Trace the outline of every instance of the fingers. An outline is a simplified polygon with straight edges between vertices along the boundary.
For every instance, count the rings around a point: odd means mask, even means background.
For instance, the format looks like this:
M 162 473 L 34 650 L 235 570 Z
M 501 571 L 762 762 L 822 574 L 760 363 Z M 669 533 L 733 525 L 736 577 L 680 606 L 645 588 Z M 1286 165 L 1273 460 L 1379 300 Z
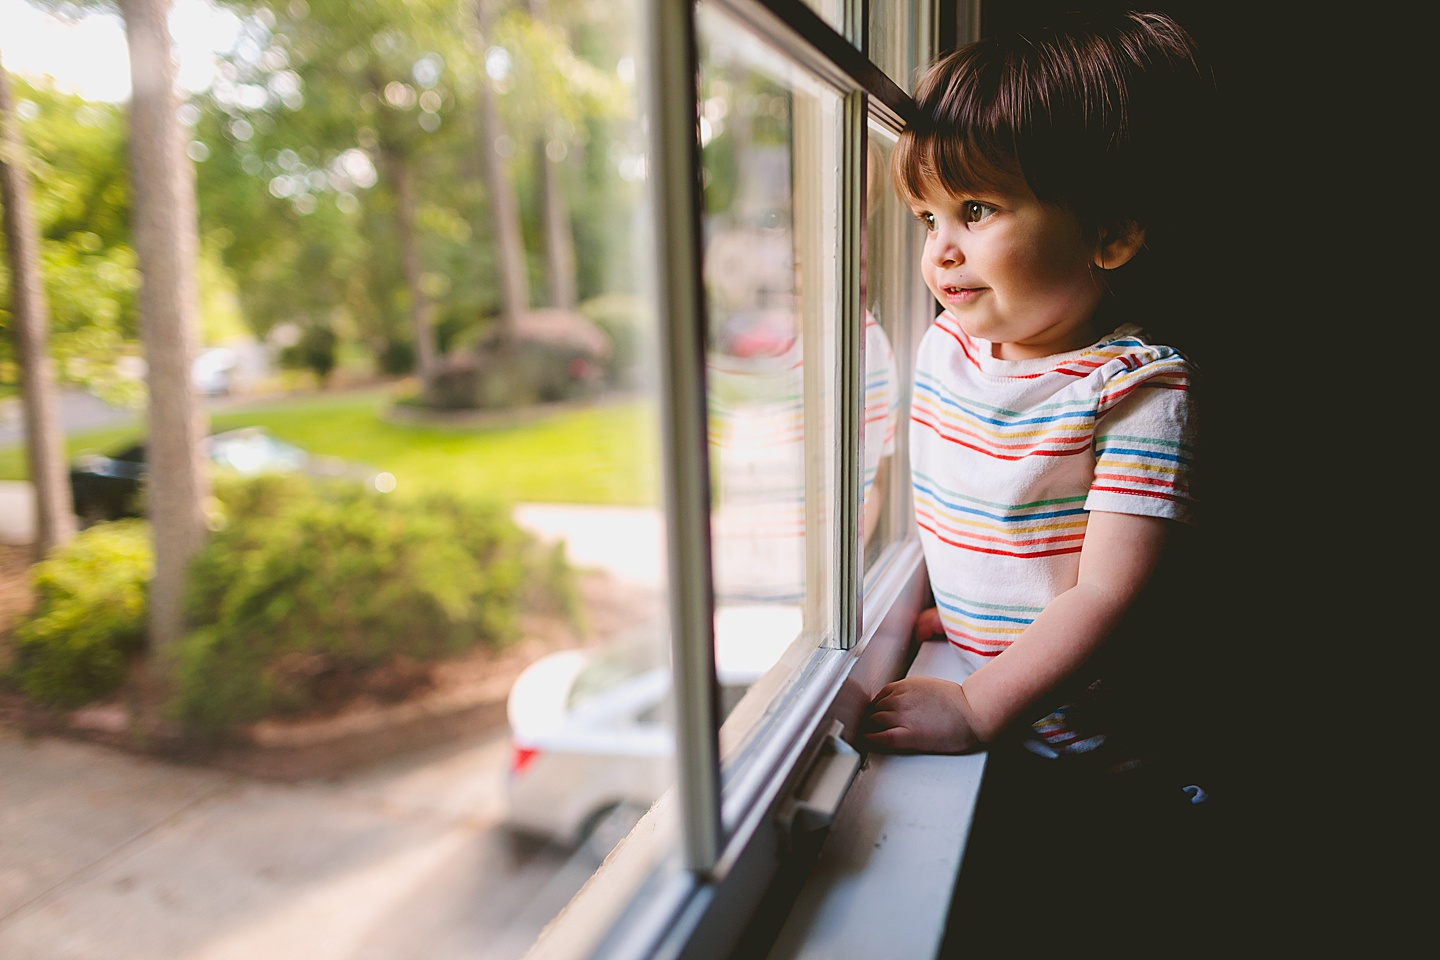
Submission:
M 893 681 L 882 687 L 875 695 L 870 702 L 869 709 L 873 710 L 880 709 L 884 704 L 903 692 L 903 687 L 900 686 L 901 681 Z
M 862 734 L 861 739 L 869 749 L 881 752 L 899 752 L 909 749 L 907 742 L 911 733 L 908 728 L 901 726 L 889 726 L 872 732 Z

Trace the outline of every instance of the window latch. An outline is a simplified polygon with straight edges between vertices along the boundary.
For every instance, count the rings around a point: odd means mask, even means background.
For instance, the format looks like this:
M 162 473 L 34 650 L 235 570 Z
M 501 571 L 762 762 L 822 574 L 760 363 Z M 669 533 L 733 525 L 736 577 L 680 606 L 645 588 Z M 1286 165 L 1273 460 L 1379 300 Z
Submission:
M 795 791 L 779 808 L 778 816 L 781 827 L 787 833 L 810 833 L 829 826 L 835 819 L 842 801 L 860 767 L 862 755 L 842 739 L 843 724 L 836 719 L 831 725 L 815 752 L 815 756 Z

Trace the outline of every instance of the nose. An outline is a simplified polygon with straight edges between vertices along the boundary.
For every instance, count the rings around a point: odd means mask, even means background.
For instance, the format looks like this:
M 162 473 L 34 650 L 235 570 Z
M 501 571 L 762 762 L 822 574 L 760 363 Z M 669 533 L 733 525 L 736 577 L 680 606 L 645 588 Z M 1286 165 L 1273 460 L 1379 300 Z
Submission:
M 956 240 L 953 232 L 942 227 L 929 237 L 927 244 L 927 252 L 933 263 L 938 266 L 951 266 L 961 263 L 964 258 L 962 250 Z

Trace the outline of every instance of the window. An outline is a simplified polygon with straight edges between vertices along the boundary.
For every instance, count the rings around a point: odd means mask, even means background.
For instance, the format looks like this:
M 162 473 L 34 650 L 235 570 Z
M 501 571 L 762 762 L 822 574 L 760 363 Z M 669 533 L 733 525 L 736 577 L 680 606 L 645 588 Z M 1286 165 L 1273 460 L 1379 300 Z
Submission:
M 781 862 L 832 814 L 859 760 L 847 743 L 869 694 L 905 668 L 908 631 L 925 589 L 904 464 L 910 357 L 927 322 L 928 299 L 915 266 L 919 236 L 890 186 L 886 164 L 911 102 L 903 92 L 937 43 L 936 15 L 926 2 L 900 9 L 873 3 L 862 31 L 858 4 L 709 0 L 693 5 L 649 2 L 649 177 L 655 209 L 662 408 L 678 778 L 533 950 L 532 957 L 687 955 L 702 939 L 717 956 L 740 932 Z M 733 707 L 721 669 L 742 639 L 761 672 Z M 841 786 L 832 797 L 808 796 L 811 773 L 823 767 Z M 862 55 L 868 37 L 878 44 L 873 62 Z

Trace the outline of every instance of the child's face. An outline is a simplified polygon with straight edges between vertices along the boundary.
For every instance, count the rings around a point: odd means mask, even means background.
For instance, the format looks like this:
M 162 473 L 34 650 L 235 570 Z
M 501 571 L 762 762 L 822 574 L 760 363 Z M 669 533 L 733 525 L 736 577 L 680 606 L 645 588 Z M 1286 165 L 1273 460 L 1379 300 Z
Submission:
M 1066 210 L 1041 203 L 1021 180 L 956 196 L 936 185 L 911 206 L 927 230 L 921 273 L 933 294 L 969 335 L 993 342 L 995 356 L 1004 359 L 1030 359 L 1078 349 L 1093 343 L 1100 333 L 1091 324 L 1103 294 L 1100 279 L 1092 274 L 1100 254 L 1097 244 L 1083 235 L 1078 219 Z

